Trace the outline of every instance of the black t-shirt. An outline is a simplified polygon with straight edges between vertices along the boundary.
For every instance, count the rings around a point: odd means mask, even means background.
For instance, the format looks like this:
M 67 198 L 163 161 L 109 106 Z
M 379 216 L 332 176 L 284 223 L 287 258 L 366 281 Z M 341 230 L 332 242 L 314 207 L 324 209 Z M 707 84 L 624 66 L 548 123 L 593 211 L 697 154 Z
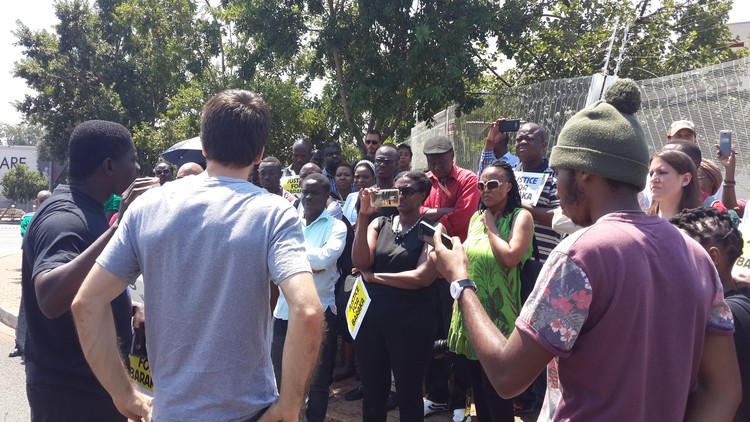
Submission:
M 415 269 L 425 243 L 418 237 L 418 230 L 416 226 L 405 235 L 398 238 L 393 230 L 393 216 L 378 217 L 378 236 L 374 258 L 373 273 L 396 273 Z M 424 288 L 416 290 L 406 290 L 375 283 L 367 283 L 367 289 L 373 301 L 373 306 L 377 301 L 381 306 L 392 307 L 406 307 L 434 301 L 435 294 L 433 289 L 434 283 Z M 425 220 L 432 224 L 430 220 Z
M 739 362 L 742 387 L 742 402 L 736 414 L 734 421 L 750 421 L 750 286 L 744 285 L 737 289 L 726 292 L 726 300 L 730 308 L 734 318 L 735 330 L 734 338 L 737 355 Z
M 26 379 L 28 384 L 47 384 L 69 387 L 105 396 L 109 396 L 96 379 L 84 357 L 70 311 L 55 319 L 48 319 L 39 308 L 32 279 L 41 272 L 53 269 L 71 261 L 85 250 L 108 229 L 108 222 L 101 204 L 74 186 L 61 185 L 56 188 L 54 194 L 40 207 L 30 225 L 24 238 L 22 270 L 22 290 L 28 328 L 24 348 L 26 364 Z M 131 301 L 125 290 L 112 303 L 115 326 L 123 358 L 127 355 L 131 341 L 130 336 Z

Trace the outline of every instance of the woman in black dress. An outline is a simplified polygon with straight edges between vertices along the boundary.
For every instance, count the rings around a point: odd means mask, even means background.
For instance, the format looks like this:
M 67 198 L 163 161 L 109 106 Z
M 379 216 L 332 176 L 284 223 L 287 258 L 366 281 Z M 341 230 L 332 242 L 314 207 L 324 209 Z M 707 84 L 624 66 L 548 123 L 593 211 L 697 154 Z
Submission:
M 363 420 L 369 422 L 386 420 L 386 409 L 392 371 L 395 379 L 401 421 L 422 421 L 423 417 L 422 382 L 426 365 L 431 352 L 435 329 L 433 283 L 437 276 L 437 271 L 428 256 L 428 245 L 421 241 L 418 235 L 418 225 L 421 220 L 420 207 L 430 192 L 431 183 L 422 172 L 404 172 L 397 177 L 394 187 L 399 190 L 398 215 L 377 218 L 368 224 L 369 217 L 379 209 L 370 206 L 370 196 L 378 190 L 373 188 L 361 190 L 359 214 L 352 254 L 353 264 L 361 273 L 372 301 L 355 340 L 355 349 L 360 362 L 360 370 L 364 389 Z

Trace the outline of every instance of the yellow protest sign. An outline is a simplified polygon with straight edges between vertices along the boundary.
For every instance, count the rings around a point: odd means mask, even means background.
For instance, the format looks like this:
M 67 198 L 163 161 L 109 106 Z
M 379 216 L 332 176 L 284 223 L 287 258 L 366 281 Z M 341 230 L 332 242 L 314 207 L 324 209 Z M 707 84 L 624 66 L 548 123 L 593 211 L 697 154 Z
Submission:
M 290 177 L 285 177 L 281 179 L 281 184 L 283 188 L 288 192 L 298 196 L 301 194 L 301 189 L 300 180 L 299 176 L 292 176 Z
M 346 308 L 346 316 L 347 326 L 352 338 L 356 338 L 358 332 L 364 319 L 367 310 L 370 304 L 371 300 L 361 276 L 358 276 L 352 289 Z
M 151 374 L 147 357 L 146 357 L 129 354 L 130 366 L 130 375 L 135 384 L 153 393 L 153 380 Z

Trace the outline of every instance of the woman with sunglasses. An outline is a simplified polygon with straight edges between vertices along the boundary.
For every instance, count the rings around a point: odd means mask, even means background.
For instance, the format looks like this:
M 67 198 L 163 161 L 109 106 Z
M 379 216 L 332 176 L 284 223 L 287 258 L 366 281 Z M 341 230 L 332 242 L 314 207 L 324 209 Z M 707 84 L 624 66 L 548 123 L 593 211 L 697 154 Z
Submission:
M 479 211 L 473 215 L 470 221 L 467 238 L 464 243 L 469 265 L 469 278 L 475 282 L 478 296 L 487 314 L 504 335 L 508 336 L 513 330 L 522 306 L 520 294 L 521 286 L 520 273 L 522 265 L 532 254 L 533 220 L 531 213 L 522 208 L 518 184 L 511 166 L 507 162 L 496 161 L 483 169 L 478 184 L 480 195 Z M 467 359 L 477 416 L 480 421 L 514 421 L 513 401 L 502 399 L 490 383 L 473 348 L 459 306 L 454 305 L 448 341 L 450 350 Z
M 371 196 L 379 189 L 371 188 L 361 190 L 359 211 L 352 256 L 354 266 L 359 269 L 372 300 L 355 340 L 355 348 L 359 361 L 364 394 L 363 421 L 385 421 L 388 396 L 391 384 L 391 371 L 395 379 L 397 399 L 401 421 L 420 421 L 424 418 L 422 383 L 425 369 L 431 353 L 436 325 L 434 316 L 435 292 L 432 287 L 437 275 L 435 267 L 428 257 L 428 246 L 419 238 L 420 207 L 431 191 L 431 182 L 422 172 L 403 172 L 397 176 L 393 187 L 399 190 L 398 215 L 376 217 L 369 225 L 369 217 L 379 210 L 371 205 Z

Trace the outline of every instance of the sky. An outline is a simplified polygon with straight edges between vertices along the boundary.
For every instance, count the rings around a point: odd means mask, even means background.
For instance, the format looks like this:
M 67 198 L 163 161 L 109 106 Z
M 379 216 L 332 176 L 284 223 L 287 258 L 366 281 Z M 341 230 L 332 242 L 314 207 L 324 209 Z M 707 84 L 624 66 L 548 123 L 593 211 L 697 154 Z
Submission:
M 56 21 L 53 4 L 55 0 L 25 0 L 21 2 L 12 1 L 3 1 L 3 10 L 0 14 L 0 53 L 0 81 L 0 122 L 14 124 L 21 122 L 22 116 L 11 106 L 12 102 L 22 100 L 24 95 L 33 92 L 26 87 L 24 80 L 11 76 L 14 63 L 22 58 L 21 49 L 13 45 L 15 37 L 12 33 L 17 27 L 16 21 L 19 20 L 34 30 L 47 28 L 51 30 Z M 740 22 L 750 22 L 750 1 L 744 0 L 735 0 L 733 9 L 729 17 L 729 23 Z

